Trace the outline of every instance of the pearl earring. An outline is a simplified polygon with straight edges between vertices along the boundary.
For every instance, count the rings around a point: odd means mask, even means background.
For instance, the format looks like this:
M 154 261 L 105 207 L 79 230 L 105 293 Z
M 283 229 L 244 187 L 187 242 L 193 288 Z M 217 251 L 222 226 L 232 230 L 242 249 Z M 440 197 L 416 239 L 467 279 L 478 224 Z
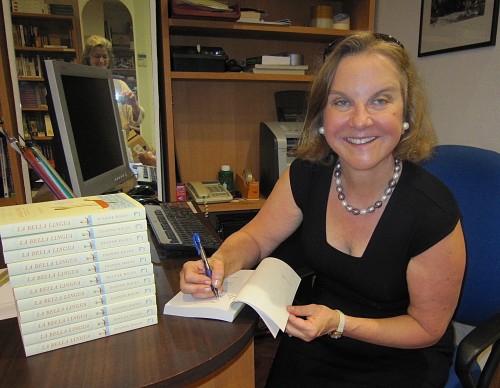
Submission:
M 407 131 L 410 127 L 410 124 L 407 122 L 403 122 L 402 129 L 403 127 L 403 131 Z
M 319 134 L 324 135 L 325 131 L 323 126 L 320 126 L 318 130 Z

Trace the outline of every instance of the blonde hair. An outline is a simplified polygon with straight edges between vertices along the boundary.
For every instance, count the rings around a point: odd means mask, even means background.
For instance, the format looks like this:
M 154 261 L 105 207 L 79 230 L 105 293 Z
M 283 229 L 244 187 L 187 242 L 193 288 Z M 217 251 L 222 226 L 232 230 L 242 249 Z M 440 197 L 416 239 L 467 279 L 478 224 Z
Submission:
M 414 66 L 402 44 L 394 39 L 388 40 L 381 38 L 382 34 L 376 34 L 369 32 L 360 32 L 341 38 L 328 55 L 315 78 L 309 95 L 308 106 L 304 127 L 296 152 L 296 156 L 303 159 L 326 164 L 331 163 L 336 156 L 323 136 L 319 134 L 318 130 L 323 124 L 323 111 L 326 106 L 330 87 L 341 60 L 347 56 L 368 52 L 376 52 L 390 59 L 400 71 L 400 82 L 404 105 L 403 119 L 410 125 L 401 138 L 393 153 L 396 158 L 417 162 L 429 157 L 436 143 L 435 131 L 427 110 L 426 98 L 421 81 Z
M 111 42 L 107 39 L 101 36 L 97 35 L 93 35 L 88 37 L 84 44 L 84 48 L 82 54 L 82 64 L 90 65 L 90 58 L 96 48 L 103 48 L 107 50 L 109 59 L 109 64 L 108 68 L 112 68 L 114 56 Z

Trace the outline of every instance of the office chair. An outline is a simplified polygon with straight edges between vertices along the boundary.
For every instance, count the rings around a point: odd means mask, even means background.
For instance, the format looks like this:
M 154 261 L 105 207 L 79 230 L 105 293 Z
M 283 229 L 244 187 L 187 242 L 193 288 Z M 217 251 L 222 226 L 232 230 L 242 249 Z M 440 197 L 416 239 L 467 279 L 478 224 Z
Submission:
M 500 203 L 500 154 L 496 152 L 468 146 L 450 145 L 441 145 L 436 148 L 435 154 L 430 160 L 423 163 L 423 167 L 443 181 L 455 195 L 462 214 L 462 222 L 467 252 L 467 260 L 465 276 L 459 303 L 453 319 L 457 322 L 476 327 L 459 342 L 446 388 L 457 387 L 489 387 L 500 364 Z M 491 352 L 482 370 L 477 363 L 477 357 L 492 345 Z

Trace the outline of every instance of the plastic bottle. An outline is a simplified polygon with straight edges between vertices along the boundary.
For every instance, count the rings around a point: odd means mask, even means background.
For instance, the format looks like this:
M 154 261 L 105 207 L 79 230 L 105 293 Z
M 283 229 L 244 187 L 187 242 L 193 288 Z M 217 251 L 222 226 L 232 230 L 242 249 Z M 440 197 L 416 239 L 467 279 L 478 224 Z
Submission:
M 218 174 L 218 179 L 221 184 L 225 187 L 226 187 L 228 191 L 234 191 L 234 178 L 233 173 L 230 168 L 230 165 L 222 165 L 220 170 Z

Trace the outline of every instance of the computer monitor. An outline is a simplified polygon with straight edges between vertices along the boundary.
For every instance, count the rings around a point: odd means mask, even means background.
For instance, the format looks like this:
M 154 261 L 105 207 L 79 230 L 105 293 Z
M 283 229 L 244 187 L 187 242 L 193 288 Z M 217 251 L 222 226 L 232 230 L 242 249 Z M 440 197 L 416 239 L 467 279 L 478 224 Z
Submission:
M 121 125 L 111 70 L 59 61 L 44 60 L 45 82 L 47 90 L 47 102 L 54 132 L 54 157 L 57 171 L 72 189 L 76 196 L 87 196 L 106 193 L 115 189 L 117 185 L 134 176 L 129 164 L 123 131 Z

